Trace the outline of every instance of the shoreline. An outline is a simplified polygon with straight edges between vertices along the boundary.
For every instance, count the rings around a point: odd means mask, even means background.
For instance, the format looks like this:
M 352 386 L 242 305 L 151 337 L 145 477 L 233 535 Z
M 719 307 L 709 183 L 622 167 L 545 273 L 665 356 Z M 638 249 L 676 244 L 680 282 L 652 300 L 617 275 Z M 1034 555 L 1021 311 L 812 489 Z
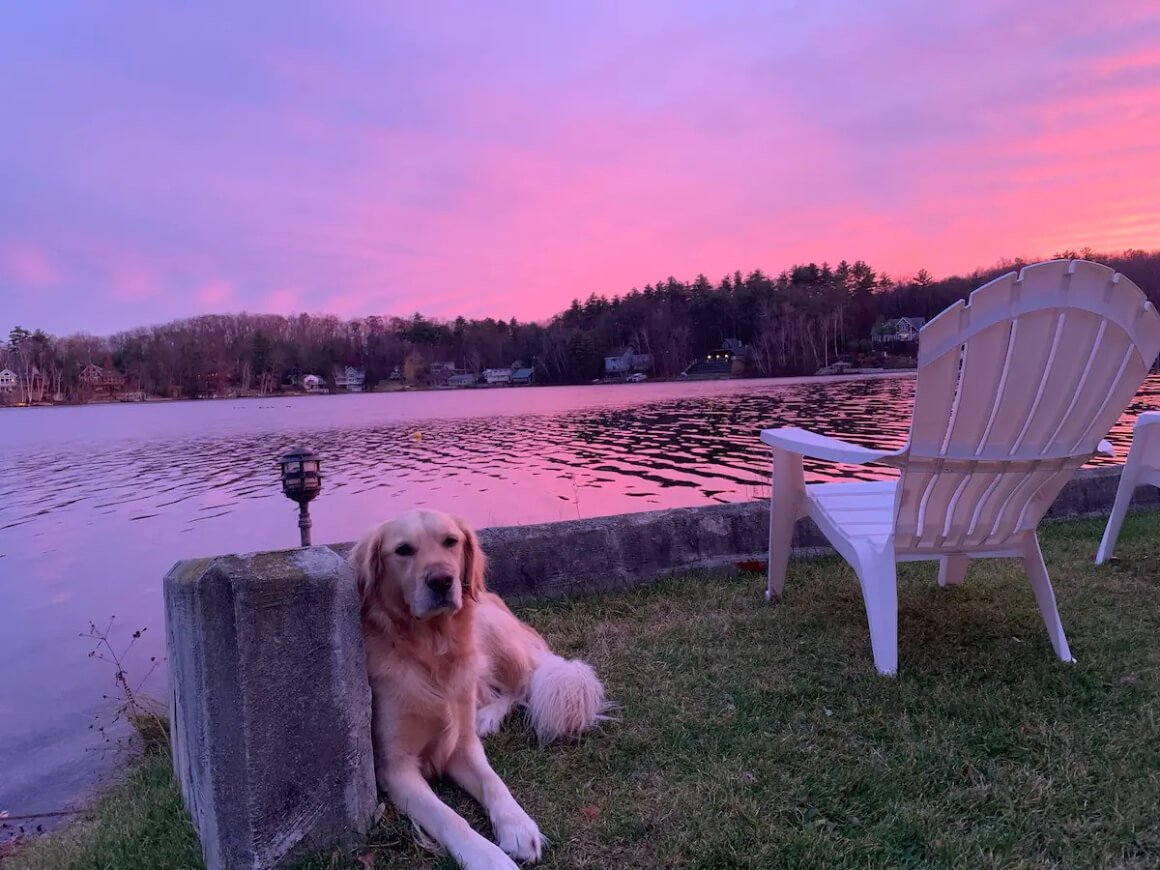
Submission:
M 0 405 L 0 411 L 54 408 L 71 408 L 117 406 L 166 405 L 178 403 L 204 403 L 228 401 L 321 398 L 344 396 L 408 394 L 419 393 L 453 393 L 535 388 L 548 389 L 620 386 L 637 387 L 653 384 L 695 384 L 763 382 L 775 382 L 788 385 L 807 383 L 827 383 L 894 378 L 914 375 L 917 369 L 909 368 L 871 371 L 857 371 L 839 374 L 779 376 L 771 377 L 756 376 L 707 378 L 650 378 L 640 382 L 630 382 L 618 379 L 576 384 L 478 384 L 465 387 L 425 386 L 383 390 L 272 393 L 263 395 L 214 396 L 196 398 L 174 398 L 155 396 L 137 400 L 112 399 L 81 402 L 44 402 L 29 404 Z

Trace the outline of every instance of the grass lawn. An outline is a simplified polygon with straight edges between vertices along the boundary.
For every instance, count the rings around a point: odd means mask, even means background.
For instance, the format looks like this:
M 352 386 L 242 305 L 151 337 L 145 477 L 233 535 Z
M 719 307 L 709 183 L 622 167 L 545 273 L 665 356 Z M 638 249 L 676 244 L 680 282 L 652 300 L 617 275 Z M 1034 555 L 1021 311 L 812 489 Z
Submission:
M 1026 581 L 1015 562 L 976 562 L 959 590 L 939 590 L 934 565 L 903 565 L 900 575 L 900 676 L 895 680 L 874 675 L 862 602 L 853 573 L 836 558 L 792 562 L 783 603 L 766 606 L 760 577 L 685 576 L 644 590 L 522 608 L 521 613 L 564 654 L 583 656 L 595 665 L 620 709 L 620 720 L 576 743 L 539 749 L 520 716 L 486 743 L 493 765 L 553 843 L 542 865 L 549 868 L 998 866 L 1007 867 L 1160 867 L 1160 516 L 1131 515 L 1119 542 L 1120 561 L 1100 568 L 1091 563 L 1103 522 L 1077 521 L 1045 526 L 1042 536 L 1076 666 L 1056 661 Z M 98 807 L 95 818 L 36 844 L 11 864 L 15 868 L 170 868 L 198 866 L 196 844 L 162 756 L 148 755 Z M 456 866 L 416 848 L 409 825 L 389 811 L 366 848 L 352 854 L 319 856 L 307 868 L 428 868 Z M 486 818 L 451 786 L 440 791 L 486 834 Z

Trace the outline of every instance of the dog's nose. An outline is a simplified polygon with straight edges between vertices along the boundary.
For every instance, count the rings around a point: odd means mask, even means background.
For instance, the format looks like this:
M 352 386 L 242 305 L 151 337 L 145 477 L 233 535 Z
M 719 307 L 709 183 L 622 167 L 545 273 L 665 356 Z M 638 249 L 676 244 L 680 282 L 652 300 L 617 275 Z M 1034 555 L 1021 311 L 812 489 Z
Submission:
M 431 591 L 441 595 L 445 594 L 451 589 L 454 579 L 451 574 L 443 573 L 433 575 L 427 578 L 426 584 Z

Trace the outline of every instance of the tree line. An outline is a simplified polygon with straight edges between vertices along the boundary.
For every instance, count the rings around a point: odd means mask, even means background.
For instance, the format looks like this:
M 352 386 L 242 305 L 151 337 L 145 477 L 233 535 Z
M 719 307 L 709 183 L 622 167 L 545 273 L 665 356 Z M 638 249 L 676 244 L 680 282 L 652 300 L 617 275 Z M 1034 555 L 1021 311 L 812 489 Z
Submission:
M 734 338 L 748 346 L 750 372 L 763 376 L 806 375 L 838 359 L 872 354 L 871 335 L 877 322 L 905 316 L 930 318 L 986 281 L 1023 264 L 1010 259 L 971 273 L 937 280 L 925 271 L 898 281 L 862 262 L 797 265 L 773 277 L 761 271 L 736 272 L 713 283 L 702 275 L 689 283 L 670 277 L 611 298 L 593 294 L 543 323 L 482 319 L 436 320 L 417 313 L 409 317 L 375 315 L 344 320 L 332 315 L 211 314 L 101 337 L 82 334 L 59 337 L 17 326 L 0 349 L 0 367 L 18 374 L 18 388 L 1 397 L 13 401 L 84 401 L 94 389 L 80 378 L 89 363 L 122 373 L 129 389 L 149 395 L 190 397 L 274 392 L 290 388 L 311 372 L 329 380 L 337 368 L 351 366 L 364 370 L 368 388 L 394 377 L 423 384 L 434 369 L 445 371 L 448 364 L 468 373 L 520 363 L 535 368 L 538 383 L 585 383 L 603 375 L 605 357 L 628 345 L 651 356 L 656 376 L 677 376 L 701 355 Z M 1057 254 L 1099 260 L 1128 275 L 1160 305 L 1160 251 L 1101 254 L 1087 250 Z

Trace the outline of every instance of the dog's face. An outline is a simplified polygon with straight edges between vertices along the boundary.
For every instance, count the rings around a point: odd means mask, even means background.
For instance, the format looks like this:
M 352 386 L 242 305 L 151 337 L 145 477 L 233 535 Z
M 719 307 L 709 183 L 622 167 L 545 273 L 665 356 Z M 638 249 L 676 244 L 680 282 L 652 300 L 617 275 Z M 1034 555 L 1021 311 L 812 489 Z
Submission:
M 483 559 L 475 534 L 463 521 L 435 511 L 416 510 L 384 523 L 371 531 L 358 544 L 350 558 L 357 571 L 364 609 L 377 601 L 391 614 L 405 609 L 415 619 L 424 620 L 439 614 L 454 614 L 462 608 L 465 596 L 475 600 L 483 588 Z

